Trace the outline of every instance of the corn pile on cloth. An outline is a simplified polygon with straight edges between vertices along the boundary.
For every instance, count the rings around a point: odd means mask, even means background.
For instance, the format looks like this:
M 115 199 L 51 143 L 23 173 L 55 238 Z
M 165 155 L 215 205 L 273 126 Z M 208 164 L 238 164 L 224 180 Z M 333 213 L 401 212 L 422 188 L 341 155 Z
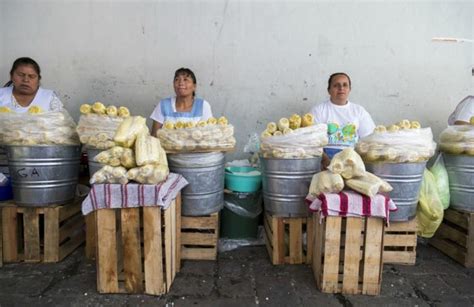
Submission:
M 321 211 L 321 218 L 328 216 L 361 217 L 378 217 L 386 219 L 388 224 L 389 218 L 389 212 L 398 210 L 395 204 L 388 196 L 381 194 L 377 194 L 373 197 L 366 196 L 353 191 L 347 191 L 345 190 L 338 193 L 322 193 L 317 197 L 310 195 L 307 196 L 306 201 L 309 206 L 309 210 L 314 212 Z
M 170 173 L 165 181 L 157 185 L 139 184 L 132 183 L 123 185 L 121 184 L 93 184 L 88 195 L 82 203 L 82 214 L 86 215 L 93 211 L 100 209 L 108 209 L 129 208 L 159 206 L 166 210 L 178 194 L 188 183 L 184 177 L 178 174 Z

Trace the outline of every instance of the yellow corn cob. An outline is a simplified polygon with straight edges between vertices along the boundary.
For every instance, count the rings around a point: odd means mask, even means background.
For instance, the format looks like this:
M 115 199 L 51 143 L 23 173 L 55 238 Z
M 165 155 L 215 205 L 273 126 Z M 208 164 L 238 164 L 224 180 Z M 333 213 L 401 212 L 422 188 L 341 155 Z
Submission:
M 210 117 L 207 121 L 208 125 L 213 125 L 217 124 L 217 119 L 213 117 Z
M 128 117 L 130 116 L 130 112 L 128 108 L 123 106 L 122 106 L 118 108 L 118 116 L 123 117 Z
M 118 115 L 118 111 L 116 106 L 111 105 L 106 108 L 106 114 L 110 116 L 116 116 Z
M 221 116 L 217 121 L 218 124 L 222 126 L 224 126 L 228 125 L 228 121 L 226 117 L 225 116 Z
M 166 129 L 171 130 L 175 128 L 175 126 L 173 122 L 169 121 L 165 121 L 163 125 L 164 129 Z
M 398 124 L 398 126 L 402 129 L 409 129 L 410 127 L 410 121 L 405 119 L 401 121 Z
M 285 128 L 282 132 L 284 135 L 289 134 L 293 132 L 293 129 L 289 128 Z
M 272 122 L 269 122 L 267 125 L 267 129 L 266 129 L 269 133 L 273 134 L 276 130 L 277 132 L 277 127 L 276 123 Z
M 195 123 L 191 121 L 187 122 L 185 124 L 186 129 L 187 128 L 193 128 L 195 127 Z
M 0 113 L 8 113 L 12 112 L 10 108 L 3 106 L 1 106 L 0 109 Z
M 470 119 L 470 124 L 473 125 L 474 125 L 474 117 L 473 115 Z
M 272 135 L 268 130 L 264 130 L 261 134 L 261 137 L 262 139 L 267 137 L 271 137 Z
M 185 123 L 180 121 L 177 121 L 175 124 L 175 128 L 177 129 L 181 129 L 185 127 Z
M 38 106 L 32 106 L 28 109 L 28 113 L 33 114 L 38 114 L 42 113 L 42 109 Z
M 275 131 L 273 134 L 273 136 L 280 136 L 284 134 L 280 131 Z
M 99 102 L 95 102 L 92 106 L 92 110 L 94 113 L 101 114 L 105 114 L 106 110 L 106 108 L 103 103 Z
M 413 121 L 410 123 L 410 127 L 413 129 L 417 129 L 421 128 L 421 124 L 417 121 Z
M 314 116 L 310 113 L 305 113 L 302 118 L 301 125 L 303 127 L 312 126 L 314 123 Z
M 390 125 L 387 129 L 387 131 L 392 132 L 396 132 L 400 130 L 400 127 L 397 125 Z
M 381 184 L 382 183 L 377 183 L 361 179 L 359 176 L 358 178 L 354 178 L 346 180 L 345 182 L 346 186 L 362 194 L 372 197 L 376 195 L 380 188 Z
M 281 118 L 278 122 L 277 127 L 278 125 L 278 130 L 282 132 L 286 129 L 289 128 L 289 121 L 288 119 L 283 117 L 284 118 Z
M 294 130 L 300 128 L 301 126 L 301 118 L 298 114 L 294 114 L 290 117 L 289 122 L 289 127 Z
M 377 133 L 384 133 L 388 130 L 387 129 L 384 125 L 379 125 L 375 127 L 374 132 Z
M 207 122 L 203 120 L 199 120 L 201 121 L 198 121 L 197 126 L 199 127 L 203 127 L 207 126 Z
M 85 114 L 91 113 L 91 111 L 92 107 L 88 104 L 82 104 L 80 107 L 80 113 Z
M 129 148 L 133 145 L 138 134 L 148 131 L 146 124 L 146 119 L 140 116 L 129 117 L 125 118 L 118 128 L 116 132 L 114 137 L 114 141 L 119 145 L 124 147 Z
M 158 164 L 160 157 L 160 146 L 161 148 L 160 142 L 157 138 L 150 136 L 146 134 L 139 134 L 136 141 L 135 146 L 135 157 L 137 166 L 142 166 L 148 164 Z

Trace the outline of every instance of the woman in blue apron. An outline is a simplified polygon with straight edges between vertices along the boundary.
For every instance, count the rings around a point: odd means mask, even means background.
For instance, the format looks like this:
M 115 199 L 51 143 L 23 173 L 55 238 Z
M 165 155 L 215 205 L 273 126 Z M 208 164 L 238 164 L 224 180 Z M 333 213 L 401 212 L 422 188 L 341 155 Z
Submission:
M 45 89 L 40 87 L 41 73 L 39 65 L 32 59 L 25 56 L 14 61 L 10 73 L 10 81 L 5 84 L 5 87 L 0 88 L 0 106 L 9 108 L 12 112 L 21 113 L 27 112 L 30 107 L 35 106 L 39 107 L 41 111 L 45 112 L 50 111 L 56 111 L 62 109 L 63 105 L 59 99 L 52 90 Z
M 174 81 L 174 89 L 176 96 L 163 99 L 158 103 L 150 117 L 153 120 L 152 135 L 156 135 L 156 131 L 162 127 L 165 121 L 175 122 L 179 121 L 184 122 L 196 122 L 200 120 L 206 120 L 213 116 L 210 105 L 206 100 L 195 97 L 196 85 L 196 78 L 193 72 L 187 68 L 180 68 L 175 72 Z

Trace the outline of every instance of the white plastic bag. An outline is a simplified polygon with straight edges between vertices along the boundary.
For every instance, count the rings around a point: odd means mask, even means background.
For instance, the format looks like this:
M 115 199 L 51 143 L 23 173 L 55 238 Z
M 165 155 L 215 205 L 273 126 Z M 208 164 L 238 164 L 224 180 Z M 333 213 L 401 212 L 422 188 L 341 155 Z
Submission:
M 82 114 L 79 119 L 78 125 L 76 130 L 79 135 L 80 141 L 88 147 L 100 149 L 107 149 L 114 146 L 113 138 L 117 129 L 122 122 L 124 118 L 116 116 L 110 116 L 103 114 L 87 113 L 89 114 Z
M 435 179 L 438 190 L 439 197 L 444 209 L 448 209 L 450 202 L 449 177 L 445 166 L 443 156 L 441 152 L 437 157 L 435 162 L 430 170 L 433 175 Z
M 260 151 L 261 155 L 265 158 L 281 158 L 286 159 L 319 157 L 322 156 L 323 148 L 328 143 L 327 132 L 327 124 L 318 124 L 311 126 L 297 129 L 290 133 L 281 135 L 263 137 L 261 138 Z
M 418 129 L 402 129 L 397 131 L 375 132 L 366 137 L 361 139 L 356 145 L 356 151 L 362 156 L 363 160 L 368 162 L 381 161 L 389 163 L 422 162 L 426 161 L 433 156 L 436 148 L 436 144 L 433 140 L 433 136 L 431 128 L 420 128 Z

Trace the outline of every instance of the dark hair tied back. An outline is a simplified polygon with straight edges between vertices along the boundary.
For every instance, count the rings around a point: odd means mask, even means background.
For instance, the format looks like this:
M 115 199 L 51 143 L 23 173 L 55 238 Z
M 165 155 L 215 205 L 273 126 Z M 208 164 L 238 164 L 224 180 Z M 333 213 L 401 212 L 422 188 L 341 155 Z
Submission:
M 331 74 L 328 81 L 328 87 L 327 89 L 329 90 L 333 79 L 337 76 L 341 75 L 347 77 L 347 78 L 349 82 L 349 87 L 351 87 L 351 80 L 347 73 L 341 72 L 337 72 L 332 74 Z
M 31 58 L 27 57 L 21 57 L 17 59 L 14 62 L 10 71 L 10 77 L 12 77 L 15 70 L 20 66 L 27 65 L 31 65 L 37 74 L 38 76 L 38 80 L 41 80 L 41 71 L 39 66 L 37 62 Z M 5 87 L 10 86 L 12 83 L 11 79 L 10 81 L 5 84 Z

